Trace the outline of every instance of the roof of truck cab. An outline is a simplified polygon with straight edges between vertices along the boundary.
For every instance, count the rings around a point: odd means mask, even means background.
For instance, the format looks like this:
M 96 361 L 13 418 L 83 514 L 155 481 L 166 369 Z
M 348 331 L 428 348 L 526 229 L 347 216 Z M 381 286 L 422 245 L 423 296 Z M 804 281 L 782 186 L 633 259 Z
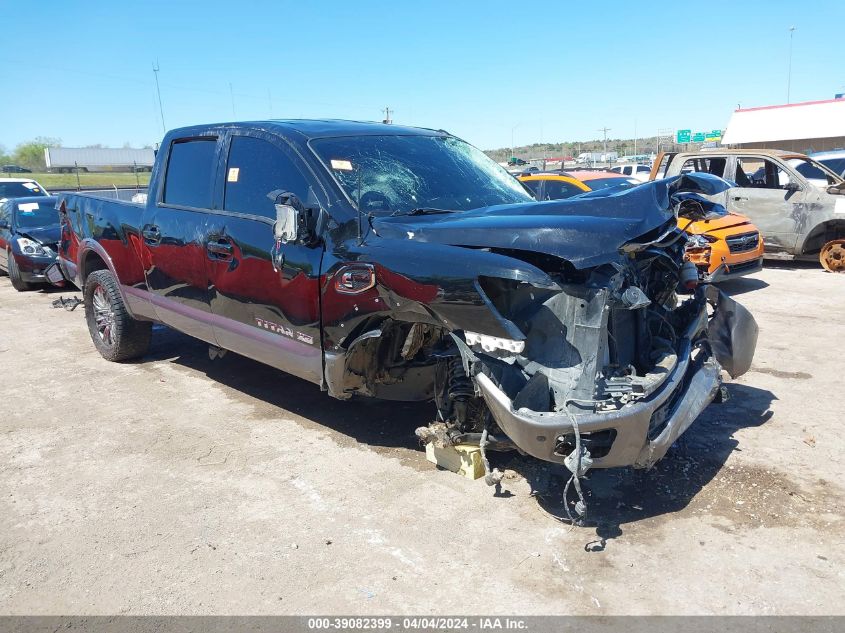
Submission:
M 247 128 L 257 128 L 285 135 L 296 133 L 308 140 L 321 137 L 393 135 L 440 136 L 449 134 L 443 130 L 436 130 L 374 122 L 327 119 L 313 120 L 305 119 L 269 120 L 230 122 L 191 126 L 172 130 L 171 133 L 177 136 L 181 133 L 195 134 L 199 131 L 242 127 Z
M 791 157 L 802 158 L 807 156 L 804 154 L 784 150 L 770 149 L 756 149 L 752 148 L 738 149 L 718 148 L 709 150 L 696 152 L 677 152 L 675 156 L 685 156 L 704 157 L 724 155 L 762 155 L 782 158 L 787 157 Z

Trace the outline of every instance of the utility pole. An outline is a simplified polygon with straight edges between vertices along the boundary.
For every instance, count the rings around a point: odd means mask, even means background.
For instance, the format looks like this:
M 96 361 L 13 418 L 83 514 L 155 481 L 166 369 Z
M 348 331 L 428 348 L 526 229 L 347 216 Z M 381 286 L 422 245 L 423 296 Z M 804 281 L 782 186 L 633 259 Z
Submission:
M 386 106 L 382 111 L 384 112 L 384 118 L 382 122 L 385 124 L 391 124 L 392 122 L 390 115 L 391 112 L 389 107 Z
M 235 109 L 235 103 L 233 89 L 232 84 L 233 83 L 229 82 L 230 93 L 232 109 L 233 119 L 236 118 Z
M 511 157 L 515 157 L 514 137 L 514 133 L 516 129 L 520 126 L 520 123 L 519 123 L 511 127 Z
M 546 169 L 546 153 L 545 146 L 543 143 L 543 122 L 541 118 L 540 123 L 540 142 L 542 149 L 542 168 L 544 172 Z
M 164 120 L 162 102 L 161 98 L 159 82 L 158 78 L 159 66 L 157 59 L 153 66 L 153 70 L 155 78 L 157 96 L 160 112 L 161 121 L 162 129 L 163 134 L 167 133 Z
M 790 38 L 789 43 L 788 77 L 787 90 L 787 104 L 790 104 L 791 82 L 792 56 L 793 46 L 793 34 L 797 27 L 791 26 L 789 29 Z
M 635 118 L 634 127 L 634 149 L 633 153 L 636 157 L 637 155 L 637 121 Z
M 607 161 L 607 132 L 610 131 L 610 128 L 604 127 L 600 129 L 597 131 L 602 131 L 604 134 L 603 151 L 605 159 L 605 163 L 610 161 Z

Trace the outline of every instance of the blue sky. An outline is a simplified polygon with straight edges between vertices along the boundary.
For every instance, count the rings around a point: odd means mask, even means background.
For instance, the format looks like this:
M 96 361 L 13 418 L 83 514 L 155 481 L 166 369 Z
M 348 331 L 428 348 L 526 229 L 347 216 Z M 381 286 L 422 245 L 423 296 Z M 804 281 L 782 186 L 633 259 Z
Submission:
M 8 148 L 39 135 L 58 137 L 68 146 L 102 143 L 111 146 L 153 144 L 162 137 L 152 65 L 158 59 L 165 123 L 168 128 L 203 122 L 270 118 L 331 118 L 380 119 L 383 106 L 391 106 L 395 123 L 446 129 L 485 149 L 510 146 L 512 130 L 517 145 L 540 141 L 587 140 L 600 137 L 599 127 L 610 127 L 609 138 L 654 135 L 658 128 L 723 129 L 734 108 L 784 103 L 786 98 L 789 27 L 795 24 L 791 101 L 826 99 L 845 89 L 842 43 L 845 1 L 785 1 L 631 2 L 403 1 L 287 2 L 230 1 L 40 1 L 0 0 L 0 87 L 0 144 Z

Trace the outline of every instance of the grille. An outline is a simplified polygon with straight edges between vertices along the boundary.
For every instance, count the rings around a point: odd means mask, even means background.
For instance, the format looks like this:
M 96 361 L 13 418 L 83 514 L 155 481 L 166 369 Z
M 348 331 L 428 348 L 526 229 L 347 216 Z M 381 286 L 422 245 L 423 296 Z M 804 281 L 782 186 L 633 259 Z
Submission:
M 759 266 L 759 260 L 755 259 L 748 262 L 744 262 L 740 264 L 729 265 L 729 273 L 732 274 L 739 273 L 754 269 Z
M 758 232 L 750 232 L 730 237 L 726 239 L 729 249 L 731 253 L 740 253 L 754 250 L 758 247 L 759 241 L 759 236 Z

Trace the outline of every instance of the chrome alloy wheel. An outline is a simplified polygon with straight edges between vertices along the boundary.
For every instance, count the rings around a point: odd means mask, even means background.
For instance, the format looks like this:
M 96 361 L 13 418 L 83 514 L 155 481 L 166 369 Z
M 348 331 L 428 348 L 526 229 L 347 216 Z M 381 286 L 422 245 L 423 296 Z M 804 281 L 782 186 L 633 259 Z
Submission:
M 98 285 L 94 291 L 92 301 L 98 334 L 103 342 L 109 346 L 114 346 L 114 337 L 115 315 L 111 300 L 106 290 L 102 285 Z

